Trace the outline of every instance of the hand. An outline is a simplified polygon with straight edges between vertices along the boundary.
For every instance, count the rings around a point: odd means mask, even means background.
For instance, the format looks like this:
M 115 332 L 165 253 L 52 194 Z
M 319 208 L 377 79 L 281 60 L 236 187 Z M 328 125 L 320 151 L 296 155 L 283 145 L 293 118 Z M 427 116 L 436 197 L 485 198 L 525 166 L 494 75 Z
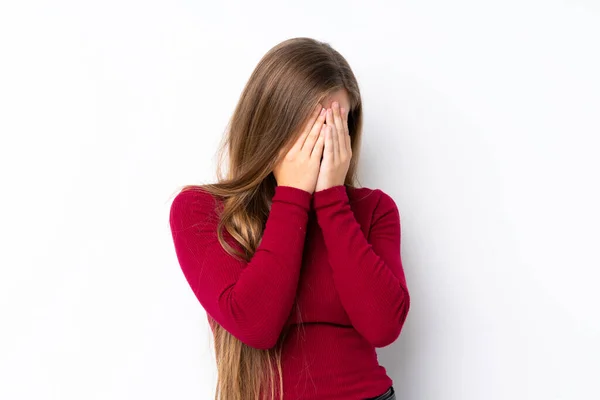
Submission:
M 324 151 L 315 191 L 319 191 L 344 184 L 352 156 L 351 141 L 347 124 L 348 110 L 341 111 L 338 102 L 334 102 L 331 109 L 327 109 L 326 122 Z
M 326 110 L 319 103 L 315 108 L 308 122 L 303 131 L 293 146 L 277 164 L 273 171 L 276 181 L 279 186 L 289 186 L 304 190 L 312 194 L 314 192 L 319 170 L 320 161 L 323 153 L 325 137 L 323 132 Z M 285 149 L 281 149 L 279 156 L 280 158 Z

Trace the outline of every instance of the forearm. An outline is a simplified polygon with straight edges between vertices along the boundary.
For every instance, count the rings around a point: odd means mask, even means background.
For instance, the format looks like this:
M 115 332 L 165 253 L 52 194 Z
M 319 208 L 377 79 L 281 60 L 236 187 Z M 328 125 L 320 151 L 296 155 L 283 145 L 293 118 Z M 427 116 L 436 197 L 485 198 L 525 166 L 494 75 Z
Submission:
M 399 226 L 393 213 L 388 213 L 378 226 L 377 247 L 381 249 L 381 255 L 377 253 L 367 239 L 354 215 L 344 186 L 337 186 L 314 194 L 314 203 L 318 222 L 322 230 L 330 264 L 333 271 L 334 282 L 340 298 L 355 328 L 367 339 L 378 347 L 382 347 L 394 341 L 399 335 L 407 314 L 410 300 L 402 267 L 399 251 Z

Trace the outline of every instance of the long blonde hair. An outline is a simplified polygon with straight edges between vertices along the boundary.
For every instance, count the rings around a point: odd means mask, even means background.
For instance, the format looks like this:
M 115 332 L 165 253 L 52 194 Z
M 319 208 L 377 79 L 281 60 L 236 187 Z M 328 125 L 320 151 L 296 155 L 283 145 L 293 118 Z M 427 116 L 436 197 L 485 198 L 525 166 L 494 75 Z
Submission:
M 353 154 L 345 184 L 350 187 L 356 187 L 358 158 L 362 129 L 362 103 L 357 81 L 346 59 L 327 43 L 304 37 L 287 39 L 271 48 L 257 64 L 242 92 L 220 146 L 217 169 L 218 183 L 185 186 L 182 190 L 204 190 L 221 199 L 223 205 L 218 226 L 218 238 L 225 251 L 248 262 L 259 245 L 269 212 L 276 185 L 272 171 L 278 161 L 280 149 L 289 149 L 295 142 L 316 104 L 338 89 L 347 89 L 350 101 L 348 122 Z M 281 348 L 290 326 L 284 329 L 275 347 L 265 350 L 250 347 L 232 335 L 209 316 L 214 336 L 214 344 L 218 375 L 215 400 L 264 400 L 266 392 L 270 391 L 270 399 L 275 399 L 275 368 L 279 377 L 279 394 L 284 394 L 281 370 Z M 226 242 L 223 235 L 224 228 L 240 245 L 244 252 L 237 251 Z M 224 178 L 221 167 L 225 152 L 229 158 L 227 174 Z

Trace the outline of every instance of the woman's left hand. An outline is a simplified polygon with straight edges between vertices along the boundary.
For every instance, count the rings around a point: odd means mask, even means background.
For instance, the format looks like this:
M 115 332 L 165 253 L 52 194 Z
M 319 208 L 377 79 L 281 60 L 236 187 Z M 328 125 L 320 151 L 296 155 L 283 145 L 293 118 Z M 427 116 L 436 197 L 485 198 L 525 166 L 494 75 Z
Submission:
M 336 186 L 343 185 L 349 168 L 352 152 L 347 120 L 348 116 L 348 110 L 341 111 L 338 102 L 332 102 L 332 108 L 327 108 L 326 121 L 325 142 L 322 162 L 321 163 L 315 191 L 321 191 Z

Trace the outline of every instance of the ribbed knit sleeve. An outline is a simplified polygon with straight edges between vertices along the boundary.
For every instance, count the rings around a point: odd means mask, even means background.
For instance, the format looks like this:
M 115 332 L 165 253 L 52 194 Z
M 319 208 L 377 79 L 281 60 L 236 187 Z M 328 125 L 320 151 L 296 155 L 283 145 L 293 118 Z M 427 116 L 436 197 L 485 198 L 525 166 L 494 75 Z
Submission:
M 208 192 L 188 191 L 180 192 L 175 198 L 171 206 L 169 220 L 176 253 L 181 269 L 195 295 L 208 314 L 233 335 L 250 346 L 267 350 L 275 345 L 293 306 L 299 277 L 311 198 L 311 193 L 292 187 L 277 185 L 261 242 L 250 262 L 239 261 L 224 250 L 218 240 L 217 235 L 218 218 L 215 211 L 215 199 Z M 225 237 L 230 244 L 231 235 L 224 230 Z
M 379 200 L 375 209 L 368 238 L 364 234 L 351 209 L 348 195 L 344 184 L 313 193 L 313 203 L 318 223 L 322 230 L 329 260 L 333 273 L 334 283 L 341 301 L 355 329 L 375 347 L 384 347 L 395 341 L 399 336 L 410 306 L 410 299 L 402 264 L 400 252 L 401 226 L 398 209 L 392 198 L 379 189 L 374 191 L 379 194 Z

